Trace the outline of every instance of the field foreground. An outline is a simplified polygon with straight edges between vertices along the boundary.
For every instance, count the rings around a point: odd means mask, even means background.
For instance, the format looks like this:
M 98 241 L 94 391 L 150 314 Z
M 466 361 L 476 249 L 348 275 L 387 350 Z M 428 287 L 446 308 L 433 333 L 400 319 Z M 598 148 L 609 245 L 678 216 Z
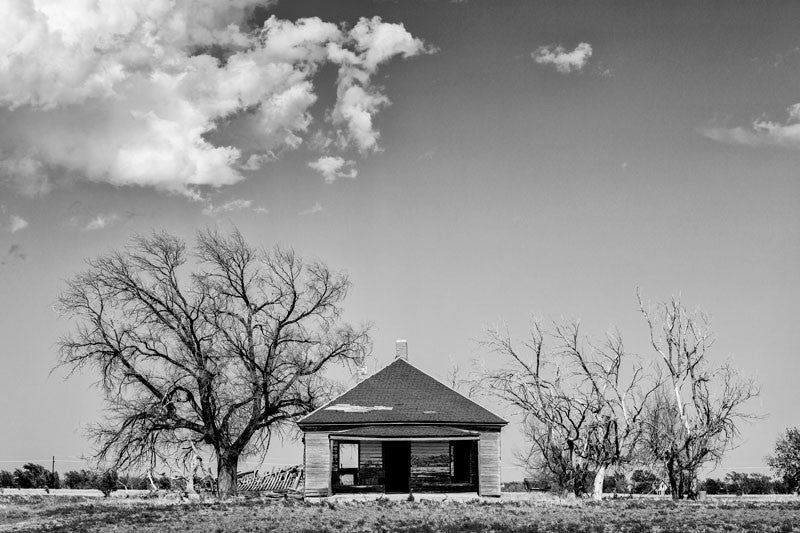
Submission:
M 774 531 L 779 532 L 800 531 L 800 501 L 757 501 L 709 500 L 701 502 L 674 502 L 667 500 L 607 500 L 601 503 L 563 500 L 517 501 L 401 501 L 381 499 L 372 501 L 316 501 L 245 499 L 186 503 L 173 500 L 132 498 L 93 499 L 76 497 L 0 496 L 0 532 L 21 531 L 87 531 L 152 532 L 185 531 L 219 532 L 292 531 L 364 532 L 369 531 L 436 532 L 486 531 L 505 532 L 567 532 Z

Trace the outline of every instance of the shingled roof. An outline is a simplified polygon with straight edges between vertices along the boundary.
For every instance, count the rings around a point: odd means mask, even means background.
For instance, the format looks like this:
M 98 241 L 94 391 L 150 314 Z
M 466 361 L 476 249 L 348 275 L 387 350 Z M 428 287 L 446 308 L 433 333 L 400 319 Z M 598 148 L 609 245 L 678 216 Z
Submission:
M 443 425 L 452 424 L 465 425 L 506 425 L 506 421 L 415 367 L 406 360 L 398 358 L 390 364 L 322 407 L 299 421 L 300 428 L 317 425 L 350 425 L 398 423 Z

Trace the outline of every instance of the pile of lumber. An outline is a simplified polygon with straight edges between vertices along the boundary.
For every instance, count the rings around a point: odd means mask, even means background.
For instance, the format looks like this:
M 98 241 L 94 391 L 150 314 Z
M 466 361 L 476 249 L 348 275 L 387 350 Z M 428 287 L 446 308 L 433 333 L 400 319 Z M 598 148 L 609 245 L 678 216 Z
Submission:
M 274 469 L 270 472 L 261 474 L 257 471 L 246 472 L 238 474 L 238 492 L 248 492 L 275 493 L 282 494 L 300 491 L 303 485 L 304 475 L 303 466 L 291 466 L 275 471 Z

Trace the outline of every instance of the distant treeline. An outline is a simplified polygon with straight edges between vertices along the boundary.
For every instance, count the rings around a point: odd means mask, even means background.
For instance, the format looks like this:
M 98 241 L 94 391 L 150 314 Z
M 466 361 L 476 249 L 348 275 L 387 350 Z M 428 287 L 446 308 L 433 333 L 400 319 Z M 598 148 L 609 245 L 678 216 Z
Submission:
M 146 476 L 119 475 L 114 471 L 97 471 L 87 470 L 69 471 L 64 474 L 62 479 L 58 472 L 52 473 L 42 465 L 31 463 L 27 463 L 21 468 L 16 469 L 12 472 L 4 470 L 0 471 L 0 488 L 33 488 L 56 489 L 62 488 L 75 489 L 97 489 L 107 494 L 114 490 L 122 489 L 137 490 L 146 490 L 150 488 L 150 482 Z M 170 480 L 162 476 L 154 479 L 158 488 L 165 489 L 170 487 Z
M 742 473 L 733 471 L 727 474 L 723 479 L 707 478 L 699 484 L 698 491 L 704 491 L 709 495 L 731 494 L 735 495 L 758 494 L 788 494 L 793 492 L 783 479 L 775 478 L 763 474 L 753 473 Z M 603 493 L 632 494 L 658 494 L 660 489 L 669 495 L 669 487 L 656 473 L 646 470 L 635 470 L 629 479 L 623 474 L 609 475 L 604 479 Z M 526 478 L 524 482 L 511 482 L 503 484 L 503 491 L 512 492 L 530 490 L 537 490 L 559 492 L 558 485 L 548 476 L 537 475 Z

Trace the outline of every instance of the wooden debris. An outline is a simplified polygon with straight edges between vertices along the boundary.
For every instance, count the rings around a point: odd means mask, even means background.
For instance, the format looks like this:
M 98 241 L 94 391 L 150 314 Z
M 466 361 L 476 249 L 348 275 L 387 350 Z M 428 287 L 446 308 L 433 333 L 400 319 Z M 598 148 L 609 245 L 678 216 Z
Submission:
M 273 471 L 259 475 L 258 471 L 240 473 L 238 477 L 238 492 L 258 492 L 268 496 L 274 494 L 281 497 L 287 493 L 294 492 L 301 490 L 304 478 L 303 466 L 291 466 L 277 471 Z

